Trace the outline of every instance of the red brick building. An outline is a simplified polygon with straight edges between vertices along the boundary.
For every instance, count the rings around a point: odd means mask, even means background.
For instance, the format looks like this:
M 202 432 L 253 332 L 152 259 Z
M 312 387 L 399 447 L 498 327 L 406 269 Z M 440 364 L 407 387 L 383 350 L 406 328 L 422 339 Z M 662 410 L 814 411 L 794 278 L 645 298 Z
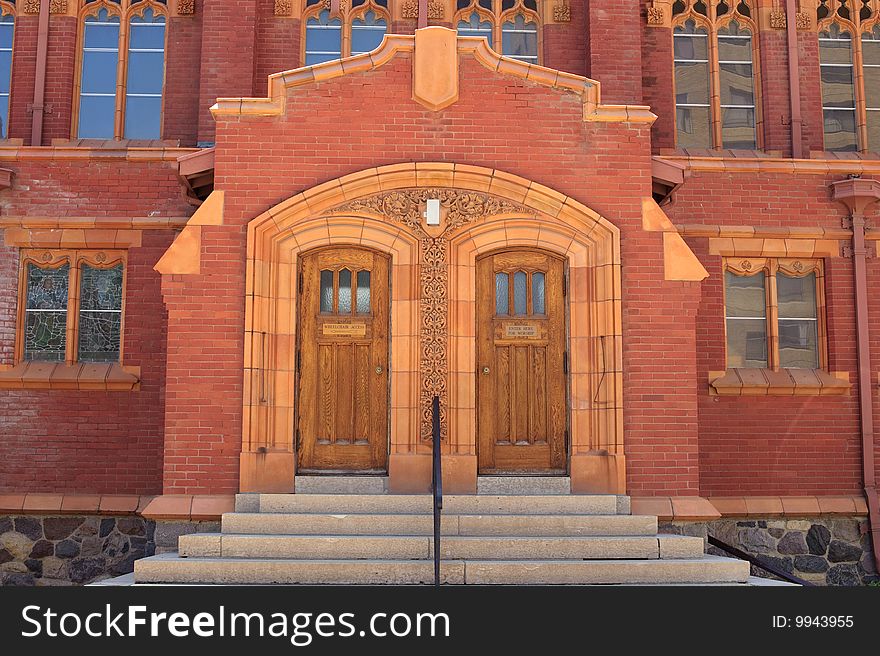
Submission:
M 877 206 L 880 179 L 880 3 L 875 0 L 428 0 L 428 29 L 417 33 L 419 2 L 398 0 L 69 0 L 0 2 L 0 234 L 0 512 L 11 516 L 132 513 L 150 520 L 215 520 L 237 492 L 294 492 L 298 477 L 330 472 L 386 475 L 392 492 L 423 492 L 430 487 L 430 400 L 441 397 L 446 490 L 473 494 L 482 476 L 516 474 L 570 477 L 571 493 L 621 494 L 678 530 L 687 522 L 782 531 L 766 550 L 797 572 L 846 583 L 875 577 L 880 521 L 875 482 L 880 473 L 880 316 Z M 775 541 L 803 520 L 843 542 L 834 522 L 851 522 L 862 558 L 800 565 L 797 557 L 828 555 L 784 550 Z

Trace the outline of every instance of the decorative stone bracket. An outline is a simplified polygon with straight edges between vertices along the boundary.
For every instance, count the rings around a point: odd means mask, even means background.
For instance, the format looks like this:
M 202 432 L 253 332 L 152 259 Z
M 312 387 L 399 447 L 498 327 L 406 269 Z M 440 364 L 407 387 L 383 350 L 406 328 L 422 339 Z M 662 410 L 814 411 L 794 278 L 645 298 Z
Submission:
M 663 232 L 665 279 L 669 281 L 701 281 L 709 276 L 708 272 L 685 242 L 672 222 L 659 205 L 651 198 L 644 198 L 643 203 L 643 229 L 649 232 Z
M 219 226 L 223 224 L 224 191 L 215 190 L 211 194 L 192 216 L 188 223 L 153 268 L 161 274 L 199 274 L 201 262 L 201 226 Z

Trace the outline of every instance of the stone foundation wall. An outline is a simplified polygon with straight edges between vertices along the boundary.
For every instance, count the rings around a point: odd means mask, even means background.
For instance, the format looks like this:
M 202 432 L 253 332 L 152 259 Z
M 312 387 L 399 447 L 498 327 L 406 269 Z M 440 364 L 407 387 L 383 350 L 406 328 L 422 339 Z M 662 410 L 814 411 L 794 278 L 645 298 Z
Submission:
M 660 522 L 660 532 L 699 536 L 705 538 L 709 535 L 751 554 L 783 571 L 819 585 L 854 586 L 880 582 L 873 560 L 867 519 L 863 517 L 836 517 L 783 518 L 726 518 L 708 523 L 688 522 Z M 775 579 L 765 571 L 752 566 L 752 575 Z M 718 549 L 707 545 L 707 552 L 719 555 L 729 555 Z
M 59 516 L 16 515 L 0 517 L 0 585 L 25 586 L 80 585 L 132 572 L 135 559 L 177 549 L 177 537 L 185 533 L 219 531 L 219 522 L 156 522 L 137 516 Z

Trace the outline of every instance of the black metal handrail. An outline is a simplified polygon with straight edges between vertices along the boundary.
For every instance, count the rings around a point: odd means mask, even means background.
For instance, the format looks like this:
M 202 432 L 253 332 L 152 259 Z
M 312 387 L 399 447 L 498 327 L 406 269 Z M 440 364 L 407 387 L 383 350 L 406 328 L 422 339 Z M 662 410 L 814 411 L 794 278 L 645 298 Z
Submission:
M 757 557 L 725 543 L 710 535 L 708 539 L 709 544 L 718 548 L 740 559 L 745 560 L 759 568 L 764 570 L 777 577 L 789 582 L 804 586 L 815 586 L 815 584 L 788 573 L 770 564 L 763 561 Z
M 434 586 L 440 586 L 440 535 L 441 513 L 443 504 L 442 497 L 442 471 L 440 441 L 440 401 L 439 396 L 434 396 L 432 402 L 432 482 L 433 504 L 433 544 L 434 566 Z

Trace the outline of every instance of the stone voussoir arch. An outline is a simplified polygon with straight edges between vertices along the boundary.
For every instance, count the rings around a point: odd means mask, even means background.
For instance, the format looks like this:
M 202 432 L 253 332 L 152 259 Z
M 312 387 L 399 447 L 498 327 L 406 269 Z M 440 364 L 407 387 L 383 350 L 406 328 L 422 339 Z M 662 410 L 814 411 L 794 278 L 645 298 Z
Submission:
M 590 479 L 586 491 L 623 492 L 622 370 L 619 230 L 608 220 L 576 200 L 525 178 L 484 167 L 446 163 L 406 163 L 368 169 L 326 182 L 287 199 L 251 220 L 247 232 L 244 405 L 241 491 L 292 491 L 294 472 L 294 370 L 297 257 L 319 246 L 350 244 L 392 255 L 391 489 L 416 489 L 420 485 L 394 486 L 395 458 L 426 458 L 430 448 L 423 438 L 424 400 L 440 386 L 450 432 L 444 436 L 446 454 L 474 461 L 463 468 L 476 485 L 473 427 L 473 385 L 462 357 L 472 333 L 473 265 L 479 254 L 505 246 L 534 246 L 558 252 L 567 258 L 571 277 L 572 431 L 572 480 Z M 447 210 L 445 225 L 432 231 L 422 225 L 412 206 L 426 191 L 442 197 Z M 435 340 L 431 353 L 441 353 L 440 374 L 427 375 L 425 341 Z M 448 314 L 447 328 L 427 328 L 421 317 L 442 310 Z M 425 276 L 447 295 L 440 305 L 425 289 Z M 423 472 L 423 465 L 396 469 Z

